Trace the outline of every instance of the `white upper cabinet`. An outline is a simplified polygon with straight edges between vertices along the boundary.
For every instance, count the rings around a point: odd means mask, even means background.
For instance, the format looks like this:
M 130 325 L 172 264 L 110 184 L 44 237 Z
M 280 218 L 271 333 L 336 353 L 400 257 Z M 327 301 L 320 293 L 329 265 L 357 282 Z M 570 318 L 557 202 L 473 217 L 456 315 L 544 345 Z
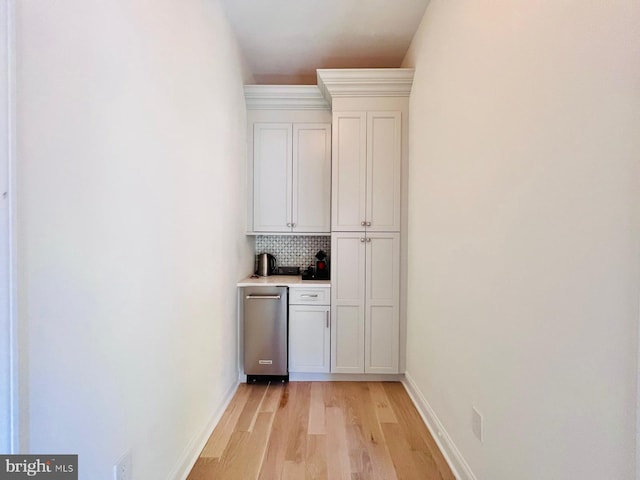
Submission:
M 292 211 L 291 220 L 293 232 L 315 232 L 326 233 L 330 232 L 331 178 L 331 126 L 327 124 L 293 124 L 293 172 L 292 195 Z
M 292 125 L 281 123 L 256 123 L 254 127 L 253 177 L 254 183 L 253 207 L 254 215 L 254 230 L 264 232 L 286 232 L 290 231 L 291 206 L 293 170 L 292 163 Z
M 364 230 L 362 223 L 366 216 L 366 168 L 367 164 L 366 149 L 366 112 L 342 112 L 333 114 L 333 163 L 332 176 L 333 182 L 332 205 L 332 231 L 357 231 Z
M 330 235 L 331 227 L 331 116 L 330 105 L 316 85 L 246 85 L 244 89 L 247 112 L 247 200 L 246 223 L 247 234 Z
M 330 124 L 314 123 L 254 123 L 253 139 L 253 231 L 258 232 L 283 233 L 330 233 L 331 174 L 331 128 Z
M 378 111 L 345 112 L 341 111 L 333 113 L 333 198 L 332 231 L 401 231 L 401 175 L 402 153 L 401 122 L 402 114 L 398 111 Z
M 367 112 L 367 173 L 366 182 L 367 188 L 365 221 L 367 231 L 400 231 L 401 193 L 401 112 Z

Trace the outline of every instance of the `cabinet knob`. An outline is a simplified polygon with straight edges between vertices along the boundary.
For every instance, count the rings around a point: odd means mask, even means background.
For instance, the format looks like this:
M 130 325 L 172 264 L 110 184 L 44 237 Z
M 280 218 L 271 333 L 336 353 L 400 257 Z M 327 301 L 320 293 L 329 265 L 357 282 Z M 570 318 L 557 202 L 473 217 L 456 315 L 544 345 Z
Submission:
M 367 223 L 366 221 L 366 226 L 371 226 L 371 222 L 369 220 Z
M 366 226 L 366 222 L 364 221 L 362 221 L 361 224 L 361 226 Z
M 365 238 L 360 238 L 360 242 L 363 243 L 365 242 Z
M 367 237 L 366 241 L 369 243 L 371 242 L 371 238 Z

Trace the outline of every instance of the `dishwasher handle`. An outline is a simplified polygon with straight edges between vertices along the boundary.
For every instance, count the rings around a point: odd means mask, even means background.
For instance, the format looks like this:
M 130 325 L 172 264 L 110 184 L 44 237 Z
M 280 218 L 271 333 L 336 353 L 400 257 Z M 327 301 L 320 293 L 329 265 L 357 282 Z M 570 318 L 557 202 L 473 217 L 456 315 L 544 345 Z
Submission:
M 277 300 L 281 299 L 281 295 L 248 295 L 247 294 L 246 299 L 273 299 Z

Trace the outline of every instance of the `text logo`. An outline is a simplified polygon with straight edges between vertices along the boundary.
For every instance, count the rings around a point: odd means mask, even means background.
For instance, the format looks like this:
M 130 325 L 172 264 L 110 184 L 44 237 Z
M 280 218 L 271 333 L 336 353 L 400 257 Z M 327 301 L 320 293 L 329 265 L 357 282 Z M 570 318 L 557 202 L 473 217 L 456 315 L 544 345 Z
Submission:
M 78 455 L 0 455 L 0 480 L 36 479 L 59 480 L 78 480 Z

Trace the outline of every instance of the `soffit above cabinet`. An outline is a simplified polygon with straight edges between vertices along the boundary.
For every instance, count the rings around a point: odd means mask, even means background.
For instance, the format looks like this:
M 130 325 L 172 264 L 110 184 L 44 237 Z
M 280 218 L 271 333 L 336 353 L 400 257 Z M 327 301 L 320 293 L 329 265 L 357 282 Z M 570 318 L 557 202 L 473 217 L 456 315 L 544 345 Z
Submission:
M 317 86 L 301 85 L 244 85 L 244 92 L 247 108 L 249 110 L 329 110 L 330 106 L 328 101 Z
M 330 105 L 333 97 L 405 97 L 410 95 L 413 81 L 414 69 L 404 68 L 384 68 L 380 69 L 317 69 L 317 75 L 318 87 Z

